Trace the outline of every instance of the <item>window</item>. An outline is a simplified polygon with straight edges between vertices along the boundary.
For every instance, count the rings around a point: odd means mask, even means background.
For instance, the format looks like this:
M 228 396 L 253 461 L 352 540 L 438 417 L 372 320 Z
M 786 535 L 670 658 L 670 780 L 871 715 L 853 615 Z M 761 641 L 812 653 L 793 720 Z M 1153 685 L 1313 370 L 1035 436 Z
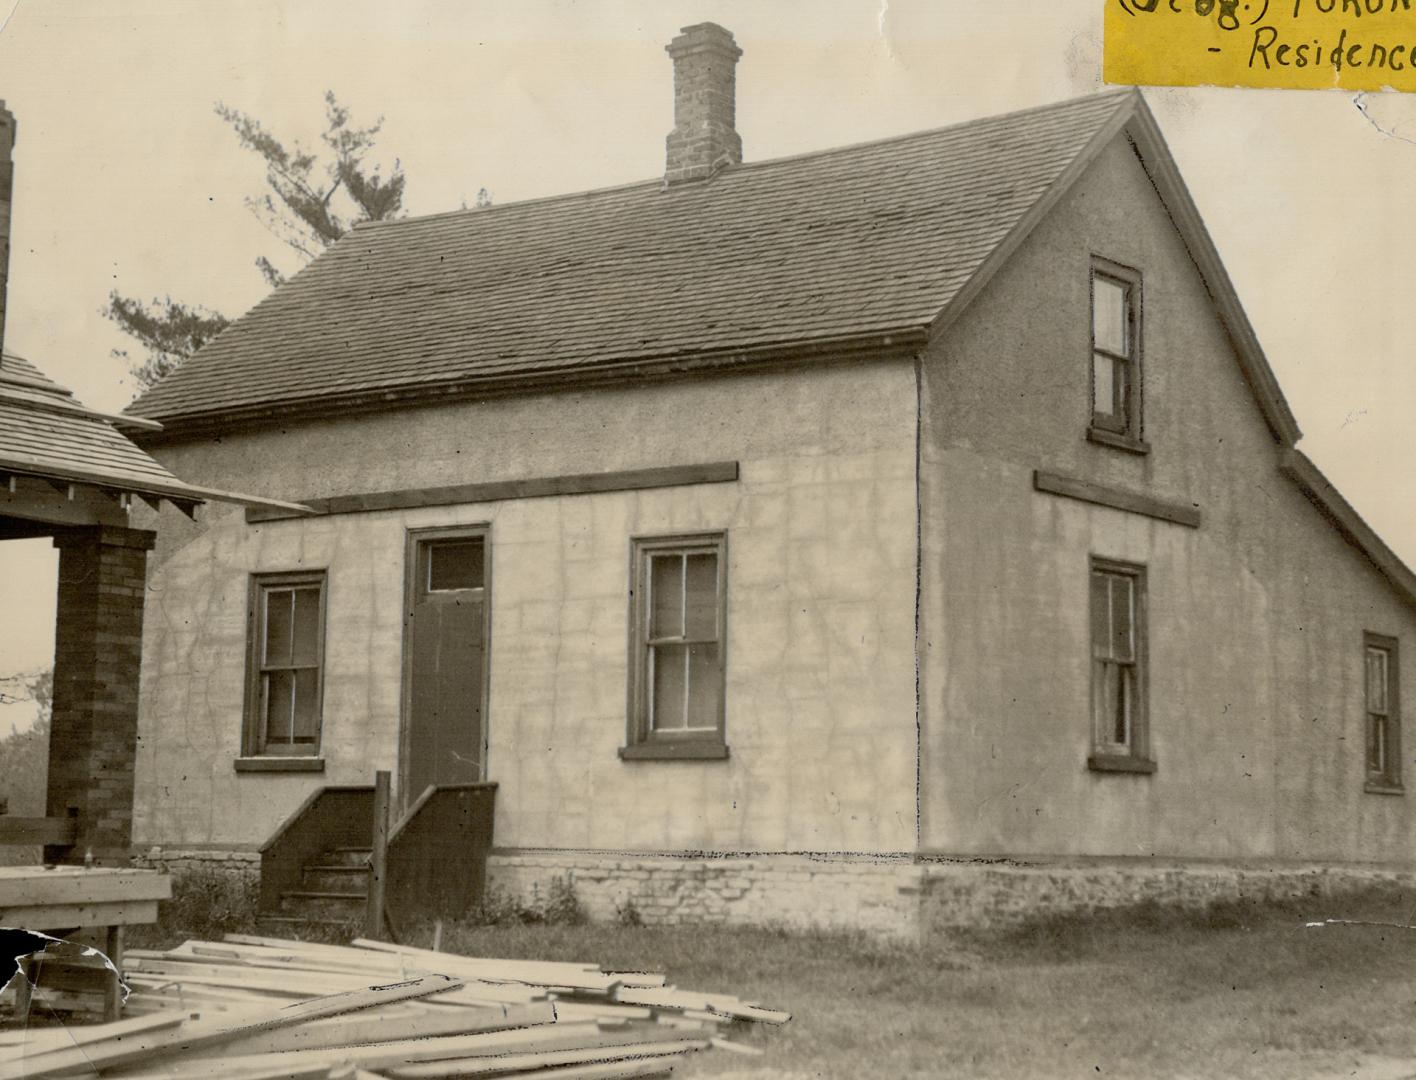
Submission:
M 1140 311 L 1141 279 L 1137 272 L 1102 259 L 1094 259 L 1091 274 L 1092 330 L 1092 409 L 1090 435 L 1095 440 L 1133 450 L 1144 450 L 1141 434 L 1141 344 Z
M 319 572 L 261 575 L 252 578 L 245 755 L 259 757 L 312 757 L 318 755 L 320 742 L 325 574 Z
M 1400 725 L 1397 640 L 1393 638 L 1369 633 L 1365 635 L 1366 770 L 1367 790 L 1380 793 L 1399 793 L 1401 789 L 1400 752 Z
M 728 756 L 724 738 L 726 539 L 723 533 L 697 536 L 643 539 L 634 542 L 631 607 L 630 708 L 630 741 L 620 754 L 625 758 L 722 758 Z
M 1091 632 L 1093 752 L 1088 764 L 1099 771 L 1153 772 L 1154 766 L 1149 757 L 1146 700 L 1145 579 L 1143 567 L 1093 559 L 1090 577 L 1090 614 Z

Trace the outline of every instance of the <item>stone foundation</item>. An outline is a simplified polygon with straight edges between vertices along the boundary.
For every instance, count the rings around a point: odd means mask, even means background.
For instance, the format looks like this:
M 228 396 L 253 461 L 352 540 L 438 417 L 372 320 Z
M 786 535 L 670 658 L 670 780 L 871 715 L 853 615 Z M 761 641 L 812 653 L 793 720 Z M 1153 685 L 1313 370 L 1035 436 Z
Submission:
M 596 922 L 637 919 L 647 925 L 705 924 L 774 926 L 790 929 L 853 930 L 884 938 L 911 941 L 952 930 L 1006 927 L 1040 917 L 1090 912 L 1154 902 L 1198 909 L 1221 901 L 1323 898 L 1377 885 L 1416 892 L 1416 870 L 1362 865 L 1227 864 L 1115 860 L 1037 862 L 794 855 L 739 856 L 623 854 L 543 851 L 496 853 L 488 859 L 488 885 L 491 890 L 527 902 L 546 896 L 554 878 L 568 880 L 588 917 Z M 1332 915 L 1318 906 L 1314 917 Z
M 772 855 L 752 856 L 601 854 L 550 851 L 493 854 L 488 861 L 488 889 L 529 902 L 536 891 L 543 897 L 554 877 L 569 880 L 588 917 L 596 922 L 638 919 L 647 925 L 706 924 L 776 926 L 792 929 L 854 929 L 885 937 L 915 937 L 918 933 L 920 869 L 907 858 L 870 858 Z
M 1007 926 L 1046 916 L 1084 913 L 1154 902 L 1197 910 L 1218 902 L 1325 898 L 1359 889 L 1384 886 L 1416 892 L 1416 869 L 1344 864 L 1238 864 L 1118 860 L 1100 860 L 1085 862 L 984 862 L 965 860 L 925 863 L 919 923 L 923 932 L 947 932 L 954 929 Z M 1315 909 L 1317 915 L 1333 914 Z
M 194 870 L 210 870 L 229 875 L 243 877 L 254 883 L 258 883 L 260 874 L 260 853 L 255 851 L 219 849 L 167 848 L 156 845 L 134 851 L 129 860 L 130 866 L 159 870 L 179 877 Z

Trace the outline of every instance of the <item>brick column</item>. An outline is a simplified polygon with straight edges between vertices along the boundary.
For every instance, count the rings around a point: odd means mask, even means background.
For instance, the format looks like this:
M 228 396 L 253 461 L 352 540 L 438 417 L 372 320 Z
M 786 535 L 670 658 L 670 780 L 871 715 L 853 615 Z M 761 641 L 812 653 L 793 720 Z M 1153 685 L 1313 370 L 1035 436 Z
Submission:
M 45 861 L 82 861 L 90 850 L 96 862 L 105 865 L 126 864 L 131 840 L 142 622 L 147 552 L 154 544 L 153 532 L 102 525 L 66 530 L 54 538 L 60 554 L 52 725 L 49 749 L 47 815 L 53 817 L 78 816 L 78 837 L 73 849 L 46 848 Z

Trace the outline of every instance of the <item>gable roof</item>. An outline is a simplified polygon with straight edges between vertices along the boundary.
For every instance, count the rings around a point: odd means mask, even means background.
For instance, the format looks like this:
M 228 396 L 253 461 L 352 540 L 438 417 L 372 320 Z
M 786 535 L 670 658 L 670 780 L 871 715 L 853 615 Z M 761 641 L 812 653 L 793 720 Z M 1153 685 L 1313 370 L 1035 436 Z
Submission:
M 709 180 L 665 186 L 660 180 L 550 199 L 359 226 L 136 402 L 129 411 L 174 425 L 204 417 L 229 422 L 321 403 L 328 407 L 375 395 L 412 395 L 538 384 L 556 378 L 633 371 L 655 363 L 740 359 L 763 351 L 919 340 L 1044 195 L 1098 142 L 1104 144 L 1134 113 L 1140 96 L 1123 89 L 905 137 L 725 169 Z

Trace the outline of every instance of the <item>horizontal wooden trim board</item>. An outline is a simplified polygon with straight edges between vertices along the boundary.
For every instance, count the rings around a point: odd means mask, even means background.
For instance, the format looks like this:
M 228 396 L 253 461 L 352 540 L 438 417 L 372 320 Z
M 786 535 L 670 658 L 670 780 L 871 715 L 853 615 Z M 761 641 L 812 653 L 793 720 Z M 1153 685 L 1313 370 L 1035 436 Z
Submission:
M 1039 491 L 1170 522 L 1192 528 L 1200 528 L 1201 514 L 1196 506 L 1163 501 L 1144 495 L 1043 471 L 1034 471 L 1034 488 Z
M 735 482 L 739 477 L 739 464 L 736 460 L 701 464 L 543 477 L 302 499 L 295 500 L 321 515 L 348 514 L 533 498 L 638 490 L 709 483 Z M 264 507 L 247 507 L 246 522 L 254 523 L 300 517 L 297 513 Z

